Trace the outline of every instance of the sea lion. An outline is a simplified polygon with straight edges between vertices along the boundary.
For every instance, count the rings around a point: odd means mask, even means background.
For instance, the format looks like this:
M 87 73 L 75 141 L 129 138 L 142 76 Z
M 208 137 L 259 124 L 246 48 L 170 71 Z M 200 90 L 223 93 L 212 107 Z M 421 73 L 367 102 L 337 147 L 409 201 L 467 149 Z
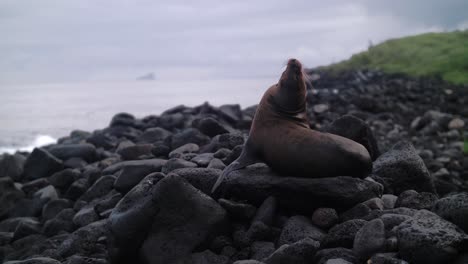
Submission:
M 343 175 L 358 177 L 364 177 L 370 172 L 372 165 L 370 154 L 364 146 L 348 138 L 328 133 L 323 133 L 310 129 L 306 113 L 306 92 L 305 75 L 302 70 L 302 65 L 297 59 L 290 59 L 278 83 L 270 87 L 264 94 L 256 111 L 249 135 L 242 152 L 238 158 L 225 168 L 213 187 L 212 192 L 216 190 L 226 176 L 235 171 L 257 162 L 263 162 L 281 175 L 316 178 L 321 177 L 331 177 Z

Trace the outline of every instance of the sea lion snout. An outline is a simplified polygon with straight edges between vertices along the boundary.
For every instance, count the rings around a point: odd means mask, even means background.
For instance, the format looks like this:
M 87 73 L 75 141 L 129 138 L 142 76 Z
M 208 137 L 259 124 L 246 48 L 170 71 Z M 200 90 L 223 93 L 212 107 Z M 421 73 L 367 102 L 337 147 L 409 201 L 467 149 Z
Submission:
M 291 58 L 293 59 L 289 59 L 287 66 L 287 70 L 292 71 L 298 74 L 302 72 L 302 65 L 297 59 Z

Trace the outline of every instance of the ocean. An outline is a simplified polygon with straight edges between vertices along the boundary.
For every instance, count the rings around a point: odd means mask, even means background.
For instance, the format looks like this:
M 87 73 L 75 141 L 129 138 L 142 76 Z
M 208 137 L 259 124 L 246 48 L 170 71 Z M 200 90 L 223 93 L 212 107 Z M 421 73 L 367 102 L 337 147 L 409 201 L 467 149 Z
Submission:
M 265 90 L 278 80 L 272 78 L 262 79 L 209 80 L 195 81 L 142 81 L 108 82 L 55 83 L 55 84 L 0 85 L 0 153 L 11 153 L 17 150 L 29 151 L 36 147 L 49 144 L 77 129 L 88 131 L 104 128 L 108 125 L 113 115 L 120 112 L 128 112 L 139 118 L 152 114 L 158 114 L 170 108 L 181 104 L 189 106 L 195 106 L 207 102 L 215 106 L 226 104 L 240 104 L 243 108 L 258 103 Z

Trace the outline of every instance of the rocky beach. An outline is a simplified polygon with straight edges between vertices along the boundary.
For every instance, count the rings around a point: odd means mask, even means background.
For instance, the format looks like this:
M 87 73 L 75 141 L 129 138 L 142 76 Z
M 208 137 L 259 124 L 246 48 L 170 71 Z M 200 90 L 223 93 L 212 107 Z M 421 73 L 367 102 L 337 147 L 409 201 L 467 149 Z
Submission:
M 216 193 L 211 194 L 211 188 L 223 169 L 240 155 L 257 106 L 242 109 L 236 104 L 214 107 L 208 103 L 195 107 L 178 106 L 159 114 L 136 119 L 131 113 L 118 113 L 111 120 L 108 127 L 91 132 L 75 130 L 55 144 L 35 149 L 30 153 L 19 152 L 0 156 L 0 262 L 29 264 L 180 263 L 249 264 L 304 263 L 335 264 L 358 263 L 386 264 L 421 263 L 468 263 L 468 157 L 462 152 L 468 119 L 468 87 L 452 85 L 435 78 L 412 78 L 398 74 L 386 74 L 376 71 L 348 71 L 338 75 L 320 69 L 309 71 L 308 115 L 311 128 L 336 134 L 353 139 L 366 147 L 373 158 L 373 170 L 365 179 L 353 178 L 346 175 L 332 178 L 297 178 L 274 174 L 265 164 L 258 163 L 230 174 Z

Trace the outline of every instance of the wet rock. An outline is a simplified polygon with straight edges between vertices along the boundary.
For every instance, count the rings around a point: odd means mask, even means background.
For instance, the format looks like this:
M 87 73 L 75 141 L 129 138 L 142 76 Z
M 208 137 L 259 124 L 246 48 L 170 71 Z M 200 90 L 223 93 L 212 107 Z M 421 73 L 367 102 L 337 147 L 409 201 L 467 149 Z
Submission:
M 99 253 L 100 249 L 98 240 L 99 238 L 107 235 L 107 220 L 101 220 L 80 228 L 68 236 L 60 245 L 57 249 L 57 254 L 64 258 L 72 255 L 79 254 L 86 256 L 90 256 L 95 253 Z
M 252 167 L 244 170 L 236 171 L 230 174 L 219 188 L 221 193 L 227 196 L 234 197 L 252 202 L 254 205 L 259 203 L 269 196 L 274 196 L 283 207 L 297 210 L 301 212 L 312 213 L 315 208 L 322 207 L 342 208 L 351 206 L 358 203 L 380 195 L 382 190 L 380 184 L 368 181 L 350 177 L 317 178 L 317 179 L 286 177 L 277 176 L 267 168 L 263 167 L 256 168 Z M 214 177 L 211 187 L 216 179 Z
M 160 141 L 164 141 L 167 138 L 172 134 L 171 132 L 163 128 L 157 127 L 153 127 L 155 128 L 149 128 L 144 131 L 137 139 L 137 142 L 146 143 L 155 143 Z
M 377 142 L 369 126 L 362 120 L 356 117 L 349 115 L 345 115 L 334 121 L 327 129 L 327 132 L 345 137 L 357 142 L 361 144 L 368 150 L 372 160 L 376 160 L 376 159 L 380 154 L 378 147 Z
M 178 158 L 173 158 L 169 160 L 168 161 L 164 166 L 163 165 L 162 172 L 166 174 L 177 169 L 186 168 L 193 168 L 197 167 L 197 164 L 192 162 L 188 161 Z
M 23 174 L 24 178 L 28 180 L 32 180 L 50 176 L 54 173 L 61 170 L 63 167 L 62 161 L 57 158 L 43 148 L 35 148 L 25 161 Z
M 12 241 L 14 233 L 12 232 L 0 232 L 0 247 L 3 246 L 10 244 L 11 240 Z M 2 259 L 0 256 L 0 260 Z
M 188 143 L 177 148 L 170 152 L 168 156 L 170 158 L 181 158 L 184 154 L 191 153 L 197 153 L 199 150 L 199 146 L 196 144 L 192 143 Z
M 286 223 L 281 233 L 280 237 L 278 241 L 278 245 L 291 244 L 305 238 L 309 238 L 317 241 L 321 241 L 325 237 L 326 233 L 317 227 L 312 224 L 310 220 L 303 216 L 292 216 Z
M 367 221 L 360 219 L 352 219 L 337 225 L 330 229 L 328 233 L 325 236 L 321 243 L 321 248 L 334 248 L 339 247 L 348 248 L 352 248 L 356 234 L 367 222 Z
M 58 199 L 58 195 L 56 189 L 51 185 L 47 185 L 49 186 L 44 187 L 37 191 L 33 194 L 33 198 L 43 200 L 49 201 L 50 200 Z
M 249 220 L 253 218 L 255 214 L 257 209 L 253 206 L 249 204 L 241 203 L 228 200 L 224 199 L 219 199 L 218 202 L 227 212 L 229 214 L 230 218 L 240 220 Z
M 23 169 L 26 159 L 23 155 L 17 153 L 12 155 L 10 154 L 4 154 L 2 159 L 0 161 L 0 177 L 9 177 L 15 181 L 19 181 L 22 179 Z
M 404 222 L 397 227 L 396 233 L 399 243 L 399 255 L 405 260 L 411 263 L 450 263 L 459 253 L 463 242 L 468 239 L 467 235 L 455 225 L 441 218 L 435 214 L 426 210 L 420 210 L 413 218 Z
M 224 231 L 227 219 L 227 215 L 224 209 L 208 196 L 196 189 L 179 176 L 173 175 L 169 175 L 162 180 L 156 185 L 153 198 L 159 206 L 159 211 L 153 220 L 151 229 L 140 250 L 143 259 L 150 263 L 165 263 L 182 259 L 200 245 L 209 241 Z
M 70 208 L 68 208 L 63 210 L 59 213 L 53 218 L 49 220 L 46 221 L 43 227 L 43 231 L 44 235 L 49 236 L 49 237 L 58 234 L 62 231 L 68 232 L 72 232 L 75 228 L 75 226 L 72 221 L 73 218 L 75 214 L 74 210 Z
M 136 145 L 132 145 L 124 147 L 119 147 L 117 151 L 118 154 L 125 160 L 135 160 L 141 157 L 147 157 L 152 155 L 153 144 L 138 144 Z
M 25 196 L 23 192 L 17 189 L 14 183 L 11 178 L 8 177 L 4 178 L 0 178 L 0 220 L 10 217 L 12 209 L 13 211 L 20 200 Z
M 87 143 L 81 144 L 60 144 L 54 145 L 48 149 L 51 154 L 56 157 L 62 160 L 66 160 L 72 158 L 80 158 L 88 162 L 92 162 L 97 160 L 97 154 L 95 146 L 91 144 Z
M 80 200 L 86 201 L 88 202 L 93 200 L 93 199 L 101 197 L 108 193 L 113 189 L 114 183 L 117 179 L 113 176 L 111 175 L 107 175 L 100 178 L 91 186 L 89 188 L 80 198 Z
M 72 207 L 72 203 L 70 200 L 64 199 L 54 199 L 56 200 L 52 200 L 45 204 L 45 205 L 42 210 L 42 218 L 45 222 L 46 221 L 55 217 L 58 213 L 67 208 L 68 208 Z
M 87 191 L 88 187 L 88 183 L 86 179 L 82 178 L 80 178 L 72 183 L 65 193 L 64 197 L 69 199 L 71 200 L 75 200 L 77 199 Z
M 437 201 L 431 210 L 443 218 L 455 224 L 465 231 L 465 233 L 468 233 L 468 193 L 460 193 L 456 194 L 452 194 Z
M 201 133 L 198 129 L 192 128 L 188 128 L 172 136 L 172 141 L 171 145 L 172 149 L 178 148 L 179 147 L 188 143 L 194 143 L 200 146 L 202 146 L 208 143 L 209 141 L 209 137 Z
M 66 189 L 76 180 L 81 176 L 80 171 L 75 169 L 66 169 L 55 173 L 48 178 L 48 181 L 55 187 L 61 189 Z
M 266 198 L 260 206 L 257 211 L 252 221 L 252 223 L 256 221 L 260 221 L 267 225 L 272 225 L 274 217 L 276 213 L 277 207 L 277 201 L 275 197 L 271 196 L 267 198 Z
M 24 183 L 22 187 L 21 188 L 22 191 L 28 195 L 28 197 L 31 197 L 34 193 L 42 188 L 47 186 L 49 185 L 49 181 L 47 179 L 43 178 L 39 179 Z
M 211 195 L 211 189 L 218 176 L 221 175 L 221 170 L 216 169 L 198 168 L 183 168 L 181 169 L 177 169 L 171 172 L 171 174 L 176 174 L 188 181 L 192 185 L 206 194 Z
M 423 192 L 419 193 L 413 190 L 409 190 L 402 192 L 398 197 L 398 198 L 396 202 L 396 207 L 404 207 L 416 209 L 431 209 L 437 200 L 438 198 L 435 194 L 431 193 Z
M 407 264 L 409 263 L 403 260 L 399 259 L 398 259 L 395 253 L 380 253 L 371 257 L 370 262 L 372 264 Z
M 354 263 L 359 263 L 357 259 L 352 250 L 338 247 L 339 248 L 333 248 L 318 250 L 314 258 L 314 263 L 321 264 L 323 264 L 332 259 L 343 259 L 349 262 Z
M 373 172 L 377 180 L 383 184 L 386 192 L 389 193 L 393 193 L 397 195 L 406 190 L 412 189 L 421 192 L 428 192 L 435 193 L 435 189 L 432 177 L 430 175 L 424 163 L 417 153 L 413 146 L 407 142 L 399 142 L 389 151 L 381 155 L 373 164 Z
M 328 229 L 336 224 L 339 220 L 338 215 L 335 209 L 331 208 L 319 208 L 314 211 L 314 212 L 312 216 L 312 223 L 318 227 L 324 229 Z
M 326 264 L 352 264 L 352 263 L 344 259 L 340 258 L 336 258 L 332 259 L 328 259 L 325 263 Z
M 260 261 L 267 258 L 268 257 L 275 251 L 275 247 L 274 243 L 270 242 L 262 241 L 257 241 L 252 244 L 251 249 L 251 259 Z
M 264 264 L 266 263 L 255 260 L 239 260 L 237 261 L 236 261 L 232 264 Z
M 224 148 L 228 149 L 232 149 L 237 146 L 245 144 L 244 143 L 244 136 L 240 134 L 237 134 L 227 133 L 225 134 L 221 134 L 216 136 L 212 138 L 210 143 L 202 148 L 201 148 L 200 152 L 204 153 L 206 152 L 213 153 L 220 149 Z
M 215 158 L 213 158 L 208 165 L 207 168 L 222 170 L 227 166 L 219 159 Z
M 207 167 L 213 158 L 213 154 L 211 153 L 203 153 L 201 154 L 200 154 L 191 159 L 191 161 L 195 163 L 199 166 L 202 167 Z
M 271 255 L 266 259 L 265 258 L 265 263 L 268 264 L 292 263 L 303 264 L 312 263 L 316 252 L 320 245 L 320 243 L 310 238 L 306 238 L 290 244 L 285 244 L 280 247 Z
M 60 264 L 61 262 L 57 260 L 51 258 L 45 257 L 36 257 L 34 258 L 30 258 L 25 260 L 13 261 L 9 261 L 3 263 L 5 264 Z
M 127 162 L 121 166 L 121 171 L 118 175 L 114 185 L 115 189 L 120 192 L 125 193 L 132 189 L 136 185 L 146 176 L 151 173 L 160 172 L 167 163 L 165 160 L 159 159 L 149 159 L 151 160 L 133 161 Z
M 396 202 L 398 198 L 399 197 L 391 194 L 384 194 L 381 199 L 382 199 L 384 207 L 384 209 L 393 209 L 395 206 Z
M 116 205 L 122 198 L 122 195 L 119 193 L 114 193 L 113 195 L 111 191 L 107 197 L 97 202 L 94 208 L 97 214 L 102 216 L 101 214 L 110 209 L 113 209 Z
M 67 259 L 68 260 L 62 263 L 67 264 L 107 264 L 108 262 L 107 260 L 99 258 L 94 258 L 77 255 L 73 255 Z
M 229 133 L 230 129 L 225 125 L 222 124 L 215 119 L 211 117 L 208 117 L 197 120 L 195 120 L 191 125 L 197 128 L 204 134 L 208 136 L 213 137 L 220 134 Z
M 390 214 L 385 214 L 380 217 L 380 218 L 383 222 L 386 230 L 388 231 L 392 230 L 392 228 L 399 225 L 403 222 L 407 220 L 411 219 L 411 217 L 407 215 L 388 213 Z
M 384 209 L 384 205 L 382 199 L 375 197 L 376 198 L 372 198 L 362 203 L 367 206 L 372 210 L 382 210 Z
M 128 263 L 138 255 L 138 250 L 146 237 L 154 217 L 158 211 L 158 206 L 154 204 L 153 199 L 154 188 L 159 181 L 165 177 L 161 173 L 157 174 L 151 174 L 147 176 L 121 199 L 117 204 L 109 217 L 110 241 L 109 251 L 112 261 L 116 263 Z
M 23 221 L 19 222 L 14 232 L 13 241 L 16 240 L 20 239 L 27 236 L 35 234 L 40 234 L 41 232 L 41 226 L 39 222 L 31 219 L 28 221 Z
M 385 245 L 385 230 L 383 221 L 380 219 L 375 219 L 364 224 L 364 225 L 356 234 L 353 245 L 353 250 L 358 257 L 363 260 L 366 260 L 370 257 L 375 253 L 384 251 Z
M 99 220 L 99 217 L 95 210 L 93 206 L 86 206 L 77 212 L 73 218 L 73 222 L 76 226 L 81 227 L 85 226 Z
M 352 208 L 344 212 L 340 215 L 340 219 L 342 222 L 347 221 L 353 219 L 363 219 L 370 214 L 372 210 L 368 206 L 363 203 L 360 203 L 358 204 Z
M 127 113 L 119 113 L 113 116 L 109 126 L 111 127 L 120 126 L 134 126 L 136 121 L 135 117 L 131 114 Z

